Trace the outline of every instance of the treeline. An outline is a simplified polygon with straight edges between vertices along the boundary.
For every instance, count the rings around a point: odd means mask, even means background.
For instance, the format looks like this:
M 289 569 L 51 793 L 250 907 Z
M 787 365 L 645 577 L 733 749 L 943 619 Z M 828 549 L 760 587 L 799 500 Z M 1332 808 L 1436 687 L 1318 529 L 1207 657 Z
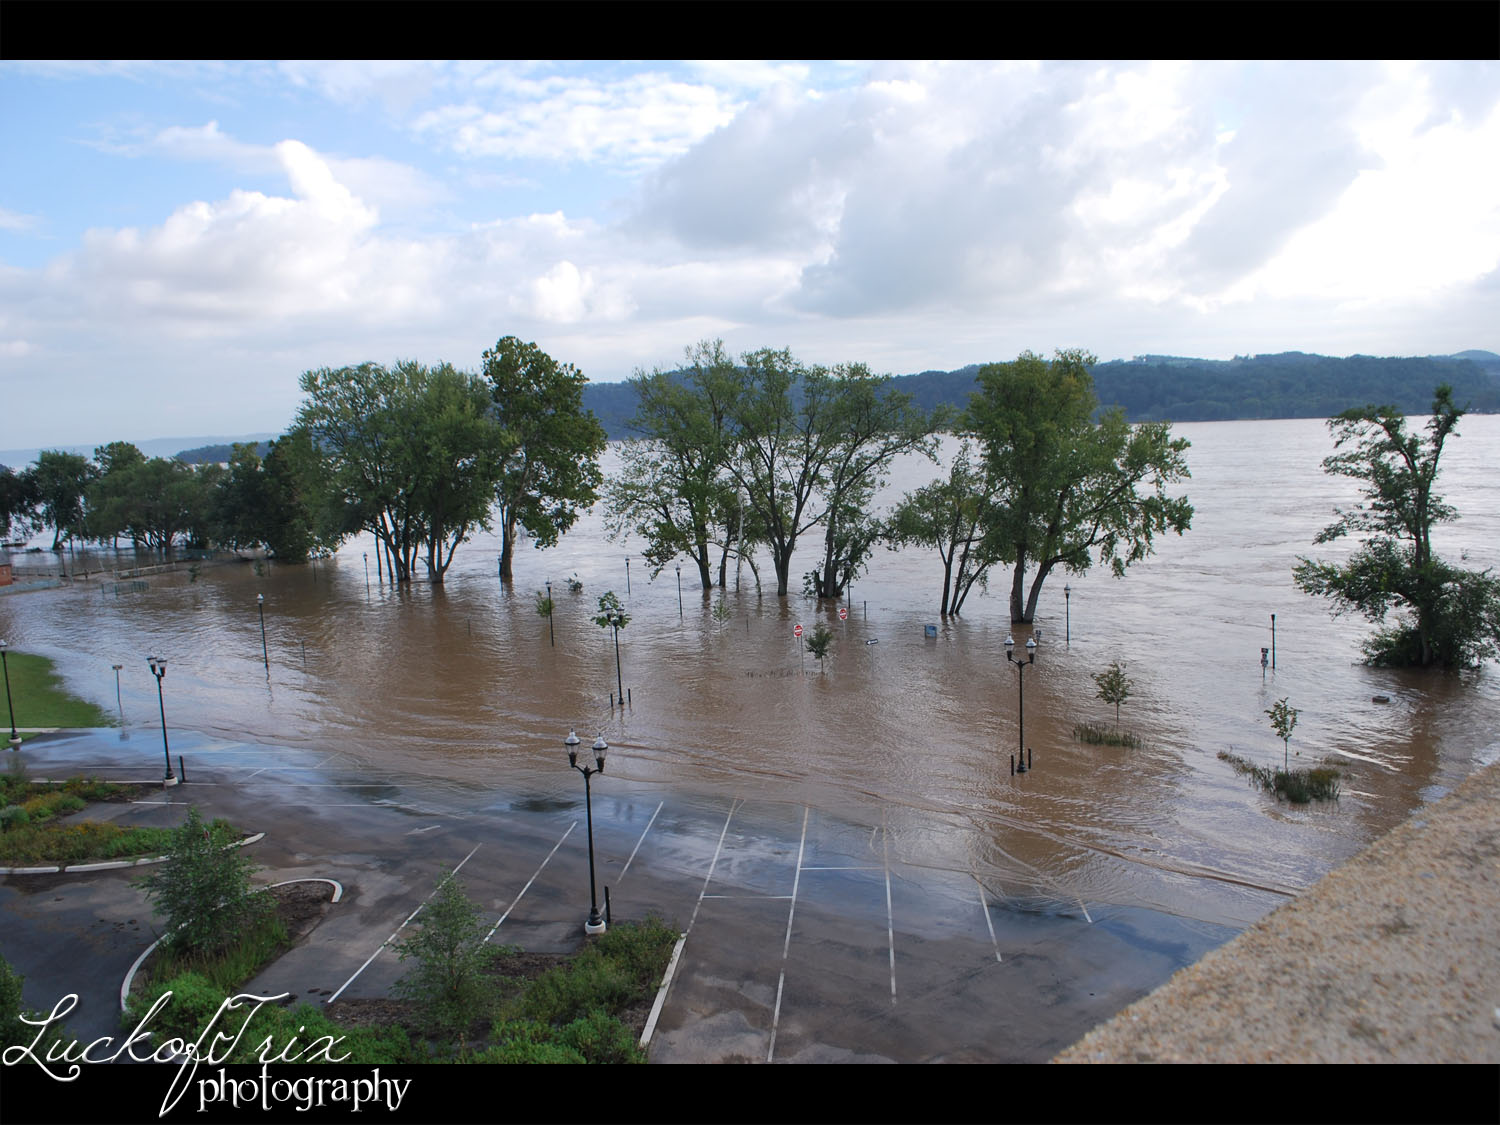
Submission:
M 1359 355 L 1341 358 L 1291 352 L 1220 361 L 1166 356 L 1147 356 L 1094 364 L 1090 371 L 1101 403 L 1122 408 L 1130 421 L 1168 420 L 1172 421 L 1328 417 L 1343 410 L 1352 402 L 1393 405 L 1406 414 L 1421 414 L 1428 408 L 1424 389 L 1442 383 L 1453 387 L 1456 400 L 1477 412 L 1500 412 L 1500 356 L 1479 351 L 1451 357 L 1382 358 Z M 914 405 L 928 411 L 943 407 L 962 409 L 977 388 L 978 363 L 952 371 L 930 371 L 892 378 L 892 388 L 909 395 Z M 583 402 L 598 417 L 612 439 L 639 436 L 629 421 L 636 406 L 628 384 L 589 384 Z

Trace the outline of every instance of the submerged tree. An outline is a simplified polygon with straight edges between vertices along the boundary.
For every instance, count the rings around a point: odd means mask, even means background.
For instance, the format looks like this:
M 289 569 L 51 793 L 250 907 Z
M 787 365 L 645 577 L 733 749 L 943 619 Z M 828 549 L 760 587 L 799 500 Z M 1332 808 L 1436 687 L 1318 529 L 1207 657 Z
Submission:
M 1120 706 L 1132 693 L 1133 685 L 1120 662 L 1116 661 L 1103 671 L 1093 675 L 1097 690 L 1097 697 L 1102 701 L 1115 707 L 1116 713 L 1115 727 L 1119 726 Z
M 917 544 L 936 548 L 943 564 L 943 584 L 940 615 L 958 615 L 973 586 L 986 589 L 988 570 L 1002 558 L 1003 551 L 990 529 L 994 521 L 997 489 L 982 466 L 976 469 L 972 464 L 973 446 L 966 440 L 956 452 L 947 476 L 902 497 L 886 525 L 886 539 L 892 547 Z
M 571 364 L 558 362 L 535 345 L 508 335 L 484 353 L 483 374 L 489 382 L 494 416 L 506 437 L 499 450 L 499 477 L 493 491 L 499 507 L 501 539 L 500 577 L 505 583 L 513 580 L 512 561 L 518 534 L 523 528 L 538 548 L 552 547 L 597 498 L 602 476 L 598 461 L 607 444 L 606 433 L 592 412 L 582 407 L 582 391 L 587 378 Z
M 1079 350 L 1060 350 L 1050 363 L 1027 351 L 1014 362 L 982 366 L 977 376 L 980 388 L 969 400 L 969 424 L 984 446 L 987 470 L 998 489 L 991 530 L 1002 559 L 1013 566 L 1010 606 L 1013 623 L 1032 622 L 1042 585 L 1051 570 L 1060 565 L 1074 573 L 1086 572 L 1095 556 L 1121 578 L 1128 566 L 1152 553 L 1155 535 L 1170 530 L 1180 534 L 1189 528 L 1194 509 L 1185 497 L 1169 497 L 1166 486 L 1188 477 L 1185 439 L 1172 439 L 1168 423 L 1129 425 L 1119 407 L 1107 410 L 1094 422 L 1099 405 L 1089 371 L 1096 358 Z
M 1500 652 L 1500 582 L 1487 571 L 1466 570 L 1446 563 L 1434 554 L 1431 542 L 1433 525 L 1459 517 L 1434 491 L 1443 446 L 1465 411 L 1454 404 L 1449 385 L 1437 387 L 1425 438 L 1406 432 L 1405 419 L 1392 405 L 1355 407 L 1328 421 L 1338 452 L 1323 461 L 1324 471 L 1362 481 L 1363 501 L 1350 509 L 1335 509 L 1338 519 L 1314 539 L 1323 544 L 1352 533 L 1367 533 L 1361 547 L 1342 565 L 1301 558 L 1293 573 L 1297 585 L 1307 593 L 1332 599 L 1334 615 L 1354 610 L 1380 624 L 1393 609 L 1401 616 L 1397 624 L 1380 630 L 1364 645 L 1368 662 L 1380 666 L 1465 667 Z

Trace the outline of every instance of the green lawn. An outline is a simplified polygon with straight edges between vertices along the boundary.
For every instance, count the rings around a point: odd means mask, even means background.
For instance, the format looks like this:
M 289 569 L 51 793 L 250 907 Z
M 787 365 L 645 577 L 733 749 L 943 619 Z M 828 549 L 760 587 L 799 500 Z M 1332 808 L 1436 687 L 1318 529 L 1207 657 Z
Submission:
M 17 727 L 41 727 L 84 728 L 113 726 L 118 724 L 114 714 L 73 696 L 66 691 L 50 659 L 37 655 L 7 650 L 6 659 L 11 698 L 14 708 L 14 720 Z M 4 736 L 9 734 L 11 718 L 9 710 L 0 711 L 0 723 L 4 724 Z

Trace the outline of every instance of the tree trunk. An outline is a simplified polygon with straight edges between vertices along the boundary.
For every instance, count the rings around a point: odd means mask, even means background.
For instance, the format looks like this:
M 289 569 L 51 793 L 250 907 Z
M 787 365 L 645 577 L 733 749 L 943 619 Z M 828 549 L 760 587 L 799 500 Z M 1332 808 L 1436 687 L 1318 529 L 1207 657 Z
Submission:
M 1016 561 L 1014 565 L 1010 601 L 1011 618 L 1013 624 L 1028 623 L 1031 619 L 1030 615 L 1024 611 L 1023 602 L 1026 558 L 1023 553 Z
M 515 534 L 515 525 L 516 521 L 514 515 L 507 511 L 502 515 L 502 539 L 500 561 L 500 579 L 502 583 L 509 584 L 513 583 L 512 562 Z

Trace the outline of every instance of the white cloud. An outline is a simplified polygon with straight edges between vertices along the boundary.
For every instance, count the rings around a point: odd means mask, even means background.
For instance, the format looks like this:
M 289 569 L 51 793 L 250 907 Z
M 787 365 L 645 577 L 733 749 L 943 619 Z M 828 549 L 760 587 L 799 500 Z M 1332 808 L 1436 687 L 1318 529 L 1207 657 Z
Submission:
M 18 232 L 24 232 L 35 229 L 41 224 L 37 216 L 19 213 L 0 207 L 0 230 L 6 230 Z

